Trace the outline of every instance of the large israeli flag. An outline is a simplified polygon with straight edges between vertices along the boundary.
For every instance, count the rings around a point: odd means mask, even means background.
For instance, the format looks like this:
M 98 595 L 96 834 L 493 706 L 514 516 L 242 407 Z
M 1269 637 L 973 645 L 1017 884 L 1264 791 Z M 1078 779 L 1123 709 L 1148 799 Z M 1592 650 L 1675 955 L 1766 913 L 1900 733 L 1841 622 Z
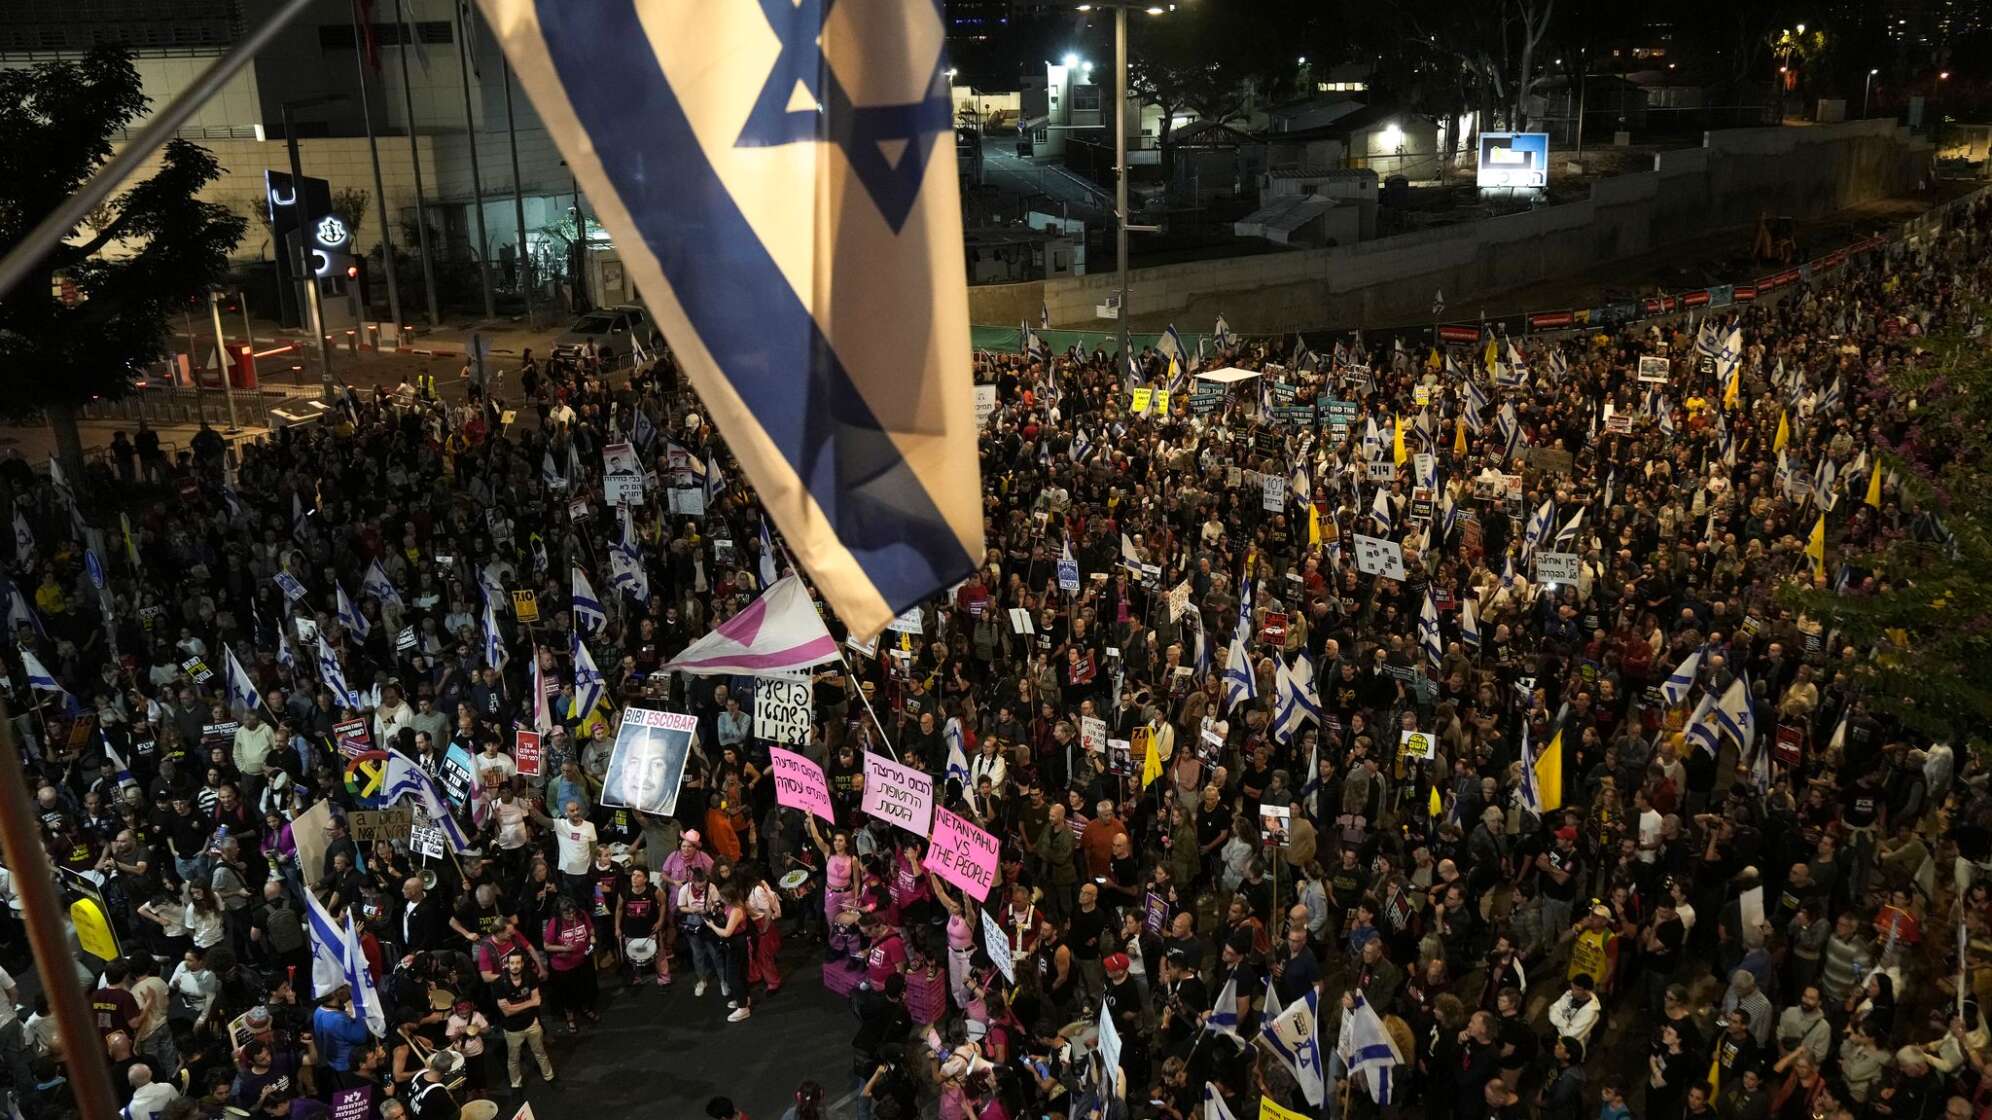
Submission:
M 484 13 L 726 441 L 812 581 L 855 634 L 870 637 L 905 608 L 968 575 L 983 552 L 964 261 L 941 0 L 479 0 Z
M 572 582 L 571 605 L 576 630 L 592 635 L 600 633 L 607 625 L 607 613 L 579 564 L 572 566 Z

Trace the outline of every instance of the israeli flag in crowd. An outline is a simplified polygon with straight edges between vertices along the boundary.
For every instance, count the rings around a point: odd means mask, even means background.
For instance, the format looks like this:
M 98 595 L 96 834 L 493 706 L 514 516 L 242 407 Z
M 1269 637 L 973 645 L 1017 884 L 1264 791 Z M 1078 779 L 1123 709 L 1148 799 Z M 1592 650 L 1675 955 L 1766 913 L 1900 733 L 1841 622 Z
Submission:
M 1325 1097 L 1326 1073 L 1319 1039 L 1318 1004 L 1318 988 L 1310 985 L 1301 995 L 1272 1018 L 1260 1035 L 1267 1047 L 1288 1068 L 1309 1104 L 1319 1108 Z M 1268 1012 L 1278 1006 L 1277 999 L 1271 996 L 1269 987 Z M 1357 1004 L 1365 1006 L 1357 994 Z
M 1443 646 L 1440 633 L 1438 611 L 1428 589 L 1424 595 L 1418 627 L 1418 640 L 1435 675 L 1443 658 Z
M 1680 705 L 1692 689 L 1698 675 L 1706 646 L 1697 649 L 1679 664 L 1659 688 L 1669 706 Z
M 1461 599 L 1460 625 L 1462 643 L 1477 652 L 1481 647 L 1481 635 L 1473 598 L 1467 597 Z
M 307 593 L 305 588 L 296 578 L 286 571 L 279 570 L 273 577 L 273 581 L 277 584 L 284 594 L 288 602 L 296 602 L 303 599 Z
M 338 619 L 342 626 L 361 640 L 366 639 L 370 632 L 370 625 L 345 592 L 342 585 L 335 582 L 336 607 Z
M 1737 739 L 1740 750 L 1747 752 L 1755 738 L 1755 716 L 1746 674 L 1739 673 L 1717 703 L 1715 717 L 1722 728 Z
M 320 997 L 342 985 L 350 988 L 353 1011 L 367 1026 L 370 1033 L 378 1038 L 385 1037 L 387 1029 L 384 1005 L 374 983 L 351 910 L 346 911 L 343 922 L 334 921 L 313 893 L 306 890 L 308 931 L 313 949 L 313 994 Z
M 254 680 L 240 662 L 232 647 L 224 646 L 224 668 L 226 689 L 230 699 L 244 710 L 256 710 L 262 701 Z
M 479 0 L 484 12 L 537 111 L 614 239 L 637 288 L 658 297 L 650 307 L 713 419 L 812 582 L 856 636 L 876 635 L 897 613 L 968 576 L 983 554 L 980 477 L 975 434 L 964 253 L 942 7 L 935 3 L 734 2 Z
M 762 518 L 759 524 L 759 550 L 758 565 L 761 589 L 765 590 L 773 585 L 778 577 L 778 569 L 775 557 L 775 550 L 769 532 L 766 519 Z
M 1352 996 L 1354 1006 L 1343 1014 L 1338 1054 L 1352 1076 L 1360 1076 L 1376 1104 L 1385 1108 L 1393 1103 L 1393 1069 L 1404 1061 L 1378 1015 L 1359 992 Z
M 1720 733 L 1715 718 L 1715 698 L 1705 691 L 1686 727 L 1685 735 L 1712 758 L 1718 754 Z
M 590 634 L 599 633 L 607 625 L 607 615 L 584 571 L 577 563 L 572 568 L 572 596 L 571 607 L 576 627 Z
M 1229 1109 L 1214 1083 L 1207 1081 L 1203 1092 L 1201 1112 L 1197 1120 L 1236 1120 L 1235 1116 Z
M 27 682 L 32 689 L 66 694 L 66 690 L 60 685 L 32 650 L 23 647 L 19 651 L 22 659 L 24 672 Z
M 278 631 L 278 639 L 277 660 L 279 664 L 288 670 L 295 671 L 297 667 L 297 660 L 295 652 L 291 644 L 286 628 L 279 626 Z
M 1303 653 L 1295 657 L 1291 666 L 1282 661 L 1278 675 L 1279 693 L 1275 718 L 1275 733 L 1282 743 L 1290 743 L 1307 722 L 1320 723 L 1321 707 L 1311 664 Z
M 48 634 L 37 613 L 30 607 L 24 594 L 17 585 L 8 583 L 8 607 L 7 618 L 10 634 L 17 635 L 20 625 L 29 625 L 41 639 L 48 640 Z
M 386 573 L 379 559 L 375 559 L 371 564 L 364 578 L 362 586 L 363 594 L 368 594 L 384 605 L 391 604 L 399 608 L 404 602 Z
M 639 541 L 628 508 L 624 506 L 619 512 L 621 523 L 621 537 L 609 547 L 612 586 L 626 592 L 640 602 L 647 603 L 650 598 L 650 588 Z
M 320 632 L 317 641 L 318 668 L 322 682 L 340 704 L 357 709 L 363 706 L 360 697 L 350 689 L 336 656 Z
M 405 797 L 412 798 L 428 818 L 431 825 L 441 831 L 453 850 L 460 853 L 469 848 L 469 839 L 451 811 L 443 792 L 434 779 L 415 762 L 397 750 L 389 748 L 382 795 L 384 803 L 393 804 Z
M 543 453 L 541 469 L 543 483 L 551 489 L 564 489 L 567 480 L 562 476 L 557 468 L 549 449 Z
M 728 490 L 729 482 L 718 464 L 714 450 L 709 448 L 707 454 L 705 476 L 706 501 L 709 508 Z
M 944 728 L 944 736 L 948 749 L 944 779 L 958 780 L 965 791 L 969 788 L 970 776 L 969 764 L 964 749 L 964 735 L 960 717 L 950 717 Z
M 35 538 L 17 503 L 12 515 L 15 544 L 15 553 L 16 567 L 24 570 L 31 569 L 36 565 L 37 552 Z
M 1204 1029 L 1210 1032 L 1238 1036 L 1239 1028 L 1237 981 L 1235 975 L 1228 979 L 1218 994 L 1215 1004 L 1204 1022 Z
M 578 720 L 591 712 L 600 701 L 605 691 L 605 681 L 578 633 L 571 636 L 571 652 L 573 664 L 574 707 L 569 716 Z
M 486 665 L 493 668 L 502 668 L 506 658 L 501 628 L 497 620 L 494 600 L 486 599 L 483 622 L 484 637 L 483 654 Z
M 1541 794 L 1536 778 L 1535 756 L 1530 743 L 1529 727 L 1525 719 L 1522 725 L 1522 737 L 1520 750 L 1521 778 L 1519 790 L 1520 806 L 1523 810 L 1540 817 L 1544 812 Z
M 105 739 L 103 746 L 113 777 L 121 789 L 139 788 L 139 784 L 131 772 L 127 760 Z
M 631 427 L 631 439 L 638 450 L 647 450 L 652 441 L 656 438 L 657 433 L 655 425 L 645 410 L 639 407 L 635 409 Z
M 1220 314 L 1216 320 L 1214 328 L 1214 344 L 1221 349 L 1229 348 L 1235 344 L 1235 339 L 1224 316 Z

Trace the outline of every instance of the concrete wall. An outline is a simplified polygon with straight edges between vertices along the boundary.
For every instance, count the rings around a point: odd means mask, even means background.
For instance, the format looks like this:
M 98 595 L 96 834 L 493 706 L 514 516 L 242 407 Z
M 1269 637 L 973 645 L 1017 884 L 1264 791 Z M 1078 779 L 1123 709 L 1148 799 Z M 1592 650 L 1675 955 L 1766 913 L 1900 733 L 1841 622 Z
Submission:
M 1427 319 L 1436 289 L 1456 308 L 1477 297 L 1577 272 L 1652 250 L 1682 236 L 1754 222 L 1761 212 L 1812 217 L 1913 190 L 1930 156 L 1929 145 L 1880 118 L 1819 127 L 1729 130 L 1707 133 L 1703 147 L 1658 154 L 1651 171 L 1598 180 L 1583 201 L 1346 246 L 1137 269 L 1129 279 L 1137 323 L 1158 315 L 1198 326 L 1222 313 L 1236 331 L 1269 333 L 1303 327 L 1393 326 Z M 1095 307 L 1117 283 L 1114 273 L 1101 272 L 1078 278 L 969 289 L 973 323 L 1011 323 L 1045 305 L 1057 326 L 1093 324 Z

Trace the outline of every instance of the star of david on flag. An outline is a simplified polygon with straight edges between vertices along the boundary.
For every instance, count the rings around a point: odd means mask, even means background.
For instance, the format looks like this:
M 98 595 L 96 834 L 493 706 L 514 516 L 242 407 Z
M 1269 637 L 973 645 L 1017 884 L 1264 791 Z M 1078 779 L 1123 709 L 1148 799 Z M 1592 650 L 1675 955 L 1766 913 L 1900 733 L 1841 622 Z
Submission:
M 872 636 L 899 612 L 968 575 L 983 551 L 963 252 L 941 0 L 478 0 L 523 84 L 608 230 L 720 432 L 812 582 L 857 637 Z

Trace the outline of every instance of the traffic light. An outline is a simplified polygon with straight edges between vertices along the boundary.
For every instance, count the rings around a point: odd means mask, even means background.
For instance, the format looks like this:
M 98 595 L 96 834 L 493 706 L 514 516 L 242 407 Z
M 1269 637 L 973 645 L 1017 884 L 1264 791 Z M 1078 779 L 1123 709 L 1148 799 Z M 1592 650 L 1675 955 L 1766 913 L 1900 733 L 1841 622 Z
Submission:
M 368 259 L 362 256 L 348 257 L 345 272 L 349 291 L 356 292 L 361 308 L 370 307 L 370 295 Z

